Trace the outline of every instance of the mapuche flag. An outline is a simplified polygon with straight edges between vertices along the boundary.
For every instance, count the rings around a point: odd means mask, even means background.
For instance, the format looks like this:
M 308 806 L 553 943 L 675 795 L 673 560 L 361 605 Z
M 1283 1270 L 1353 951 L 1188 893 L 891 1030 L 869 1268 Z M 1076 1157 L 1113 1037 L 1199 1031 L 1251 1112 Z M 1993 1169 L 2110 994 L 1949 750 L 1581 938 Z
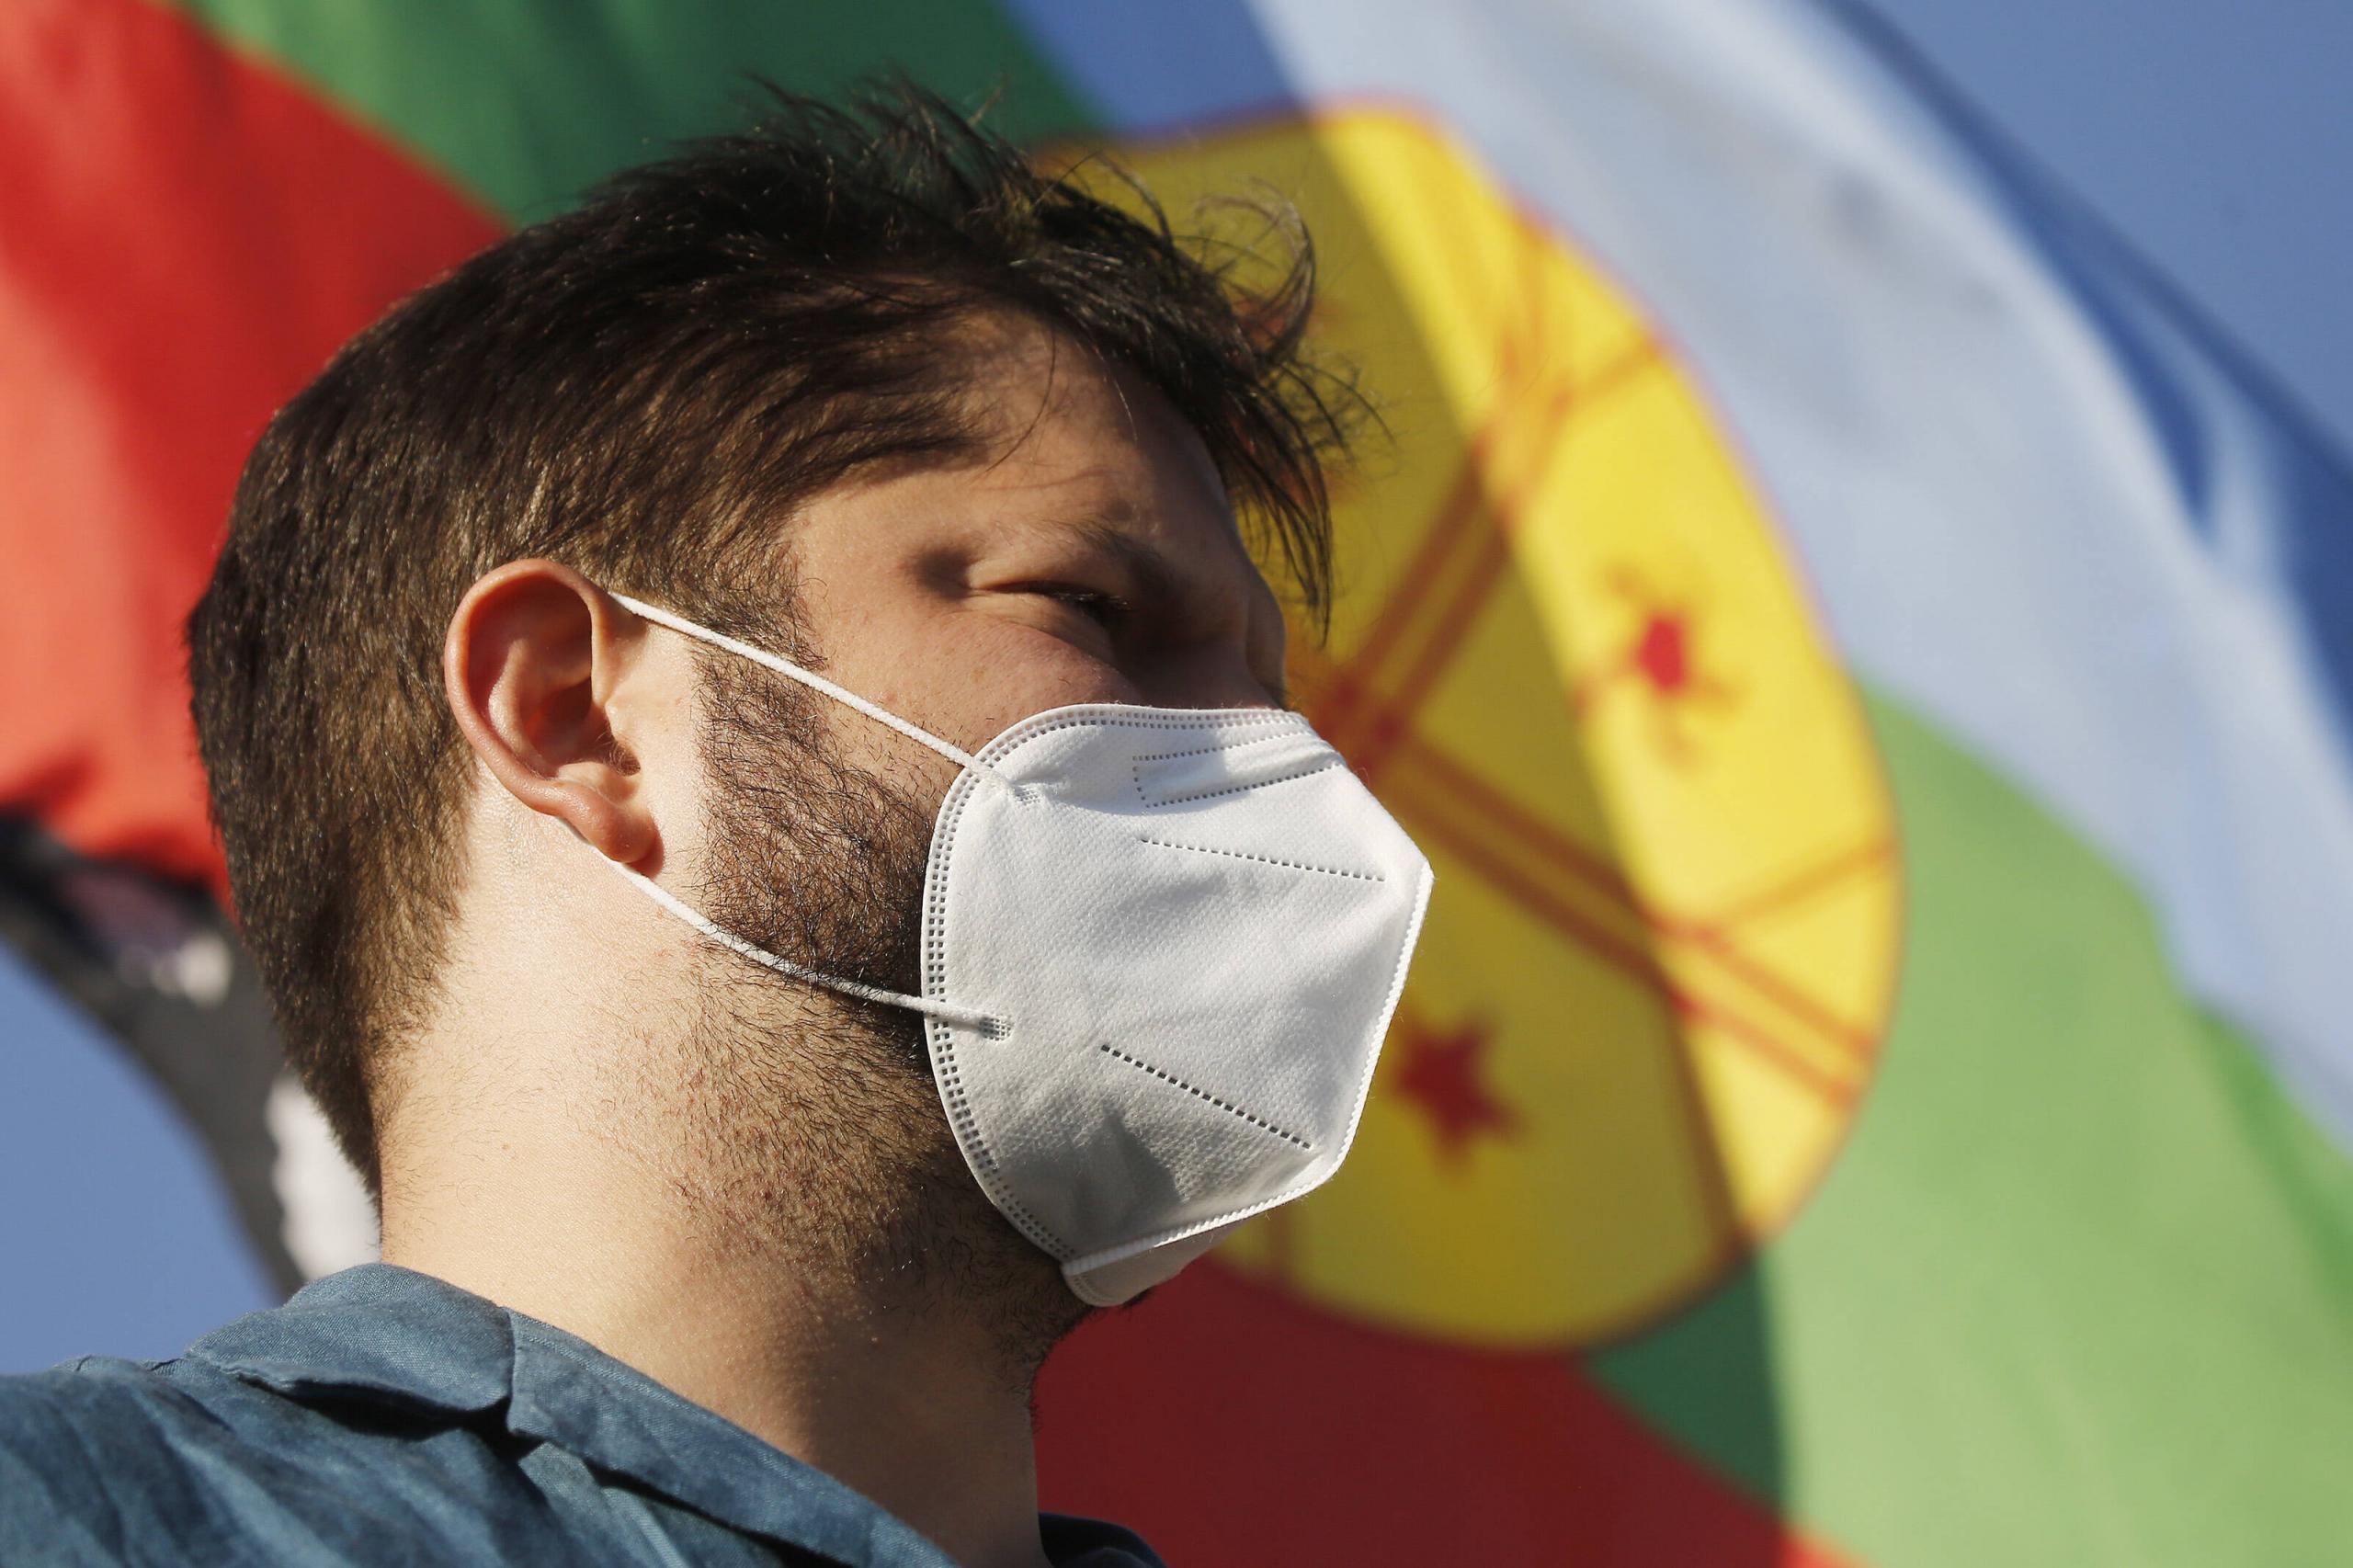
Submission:
M 727 123 L 746 70 L 818 90 L 896 64 L 1047 147 L 1111 149 L 1171 204 L 1265 180 L 1302 208 L 1324 261 L 1323 338 L 1364 366 L 1395 438 L 1339 497 L 1344 594 L 1330 640 L 1297 642 L 1304 704 L 1433 856 L 1440 891 L 1351 1165 L 1327 1190 L 1247 1230 L 1142 1310 L 1089 1325 L 1054 1360 L 1042 1389 L 1041 1460 L 1050 1504 L 1130 1519 L 1181 1562 L 1984 1563 L 2318 1561 L 2341 1549 L 2353 1428 L 2353 535 L 2349 471 L 2190 311 L 1855 8 L 1804 0 L 1423 4 L 1233 0 L 1114 11 L 1064 0 L 835 8 L 281 0 L 25 0 L 1 16 L 0 537 L 0 931 L 153 1069 L 208 1137 L 259 1247 L 295 1274 L 271 1176 L 272 1048 L 226 930 L 185 718 L 176 629 L 205 574 L 238 460 L 273 407 L 398 292 L 672 137 Z

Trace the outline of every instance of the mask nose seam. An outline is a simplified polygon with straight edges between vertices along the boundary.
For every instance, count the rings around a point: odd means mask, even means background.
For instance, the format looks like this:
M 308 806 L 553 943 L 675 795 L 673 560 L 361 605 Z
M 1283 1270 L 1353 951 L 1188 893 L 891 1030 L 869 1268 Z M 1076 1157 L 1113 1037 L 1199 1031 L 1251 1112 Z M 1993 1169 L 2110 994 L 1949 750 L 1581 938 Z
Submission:
M 1319 761 L 1297 772 L 1211 790 L 1174 796 L 1155 801 L 1144 794 L 1144 804 L 1153 809 L 1214 799 L 1268 788 L 1316 775 L 1344 764 L 1343 760 L 1336 756 Z M 1139 767 L 1137 771 L 1137 785 L 1140 794 L 1143 794 Z
M 1293 737 L 1283 733 L 1170 752 L 1140 755 L 1131 757 L 1131 774 L 1140 802 L 1148 810 L 1154 806 L 1142 781 L 1142 767 L 1146 765 L 1214 755 L 1227 755 L 1252 747 Z

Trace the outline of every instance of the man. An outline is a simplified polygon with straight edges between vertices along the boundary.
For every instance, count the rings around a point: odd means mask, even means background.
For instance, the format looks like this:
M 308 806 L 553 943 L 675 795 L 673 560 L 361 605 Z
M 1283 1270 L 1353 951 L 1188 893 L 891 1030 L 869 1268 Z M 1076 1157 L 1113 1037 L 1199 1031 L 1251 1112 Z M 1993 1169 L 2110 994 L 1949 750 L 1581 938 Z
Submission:
M 619 177 L 579 210 L 509 237 L 363 332 L 273 423 L 247 463 L 219 568 L 188 628 L 197 724 L 240 911 L 296 1064 L 381 1204 L 383 1256 L 153 1367 L 88 1359 L 0 1391 L 0 1561 L 1138 1563 L 1157 1561 L 1125 1530 L 1038 1515 L 1028 1398 L 1046 1352 L 1093 1308 L 1131 1301 L 1245 1217 L 1321 1182 L 1345 1153 L 1428 889 L 1420 856 L 1283 702 L 1284 619 L 1233 505 L 1312 615 L 1327 582 L 1322 454 L 1340 441 L 1350 393 L 1302 361 L 1308 264 L 1252 297 L 1168 234 L 1037 170 L 934 100 L 903 90 L 846 114 L 781 94 L 769 123 Z

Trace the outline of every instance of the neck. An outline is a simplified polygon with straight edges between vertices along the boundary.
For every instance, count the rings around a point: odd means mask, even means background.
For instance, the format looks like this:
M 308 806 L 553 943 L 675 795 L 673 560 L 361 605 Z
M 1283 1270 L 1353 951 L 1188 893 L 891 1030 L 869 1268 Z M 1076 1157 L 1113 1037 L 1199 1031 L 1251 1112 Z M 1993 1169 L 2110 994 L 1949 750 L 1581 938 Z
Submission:
M 432 1139 L 386 1139 L 383 1256 L 568 1331 L 863 1494 L 927 1536 L 965 1568 L 1035 1568 L 1041 1563 L 1029 1388 L 1045 1347 L 1078 1314 L 1056 1277 L 991 1210 L 980 1252 L 1012 1244 L 993 1267 L 965 1267 L 945 1281 L 927 1257 L 969 1256 L 974 1237 L 944 1247 L 908 1238 L 909 1211 L 962 1206 L 961 1224 L 985 1205 L 959 1164 L 952 1195 L 935 1190 L 939 1170 L 920 1180 L 809 1164 L 682 1171 L 672 1144 L 662 1161 L 644 1158 L 645 1129 L 622 1141 L 584 1135 L 576 1104 L 536 1128 L 517 1119 L 512 1096 L 475 1096 L 505 1109 L 495 1130 L 436 1127 Z M 851 1210 L 892 1239 L 860 1241 Z

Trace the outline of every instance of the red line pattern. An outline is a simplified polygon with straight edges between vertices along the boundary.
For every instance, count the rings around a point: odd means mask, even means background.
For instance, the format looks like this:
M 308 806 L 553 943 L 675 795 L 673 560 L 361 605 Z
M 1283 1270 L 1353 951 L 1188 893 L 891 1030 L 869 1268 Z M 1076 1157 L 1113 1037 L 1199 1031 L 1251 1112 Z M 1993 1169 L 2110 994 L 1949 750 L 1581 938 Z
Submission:
M 1416 719 L 1509 572 L 1511 543 L 1574 420 L 1663 362 L 1658 343 L 1646 337 L 1581 384 L 1534 386 L 1490 415 L 1472 437 L 1461 468 L 1392 592 L 1348 660 L 1321 668 L 1302 655 L 1299 673 L 1318 725 L 1412 826 L 1470 867 L 1524 912 L 1650 992 L 1675 1019 L 1709 1027 L 1836 1111 L 1852 1108 L 1878 1037 L 1736 943 L 1736 928 L 1880 871 L 1895 849 L 1887 837 L 1847 848 L 1800 868 L 1733 908 L 1698 921 L 1649 906 L 1611 858 L 1574 842 L 1416 733 Z M 1679 1040 L 1675 1062 L 1693 1154 L 1714 1233 L 1729 1252 L 1746 1241 L 1718 1156 L 1688 1038 Z M 1666 971 L 1658 950 L 1675 944 L 1691 971 L 1731 983 L 1745 1002 L 1699 993 Z M 1827 1065 L 1756 1012 L 1760 1003 L 1836 1055 Z M 1529 358 L 1521 336 L 1503 346 L 1506 379 Z

